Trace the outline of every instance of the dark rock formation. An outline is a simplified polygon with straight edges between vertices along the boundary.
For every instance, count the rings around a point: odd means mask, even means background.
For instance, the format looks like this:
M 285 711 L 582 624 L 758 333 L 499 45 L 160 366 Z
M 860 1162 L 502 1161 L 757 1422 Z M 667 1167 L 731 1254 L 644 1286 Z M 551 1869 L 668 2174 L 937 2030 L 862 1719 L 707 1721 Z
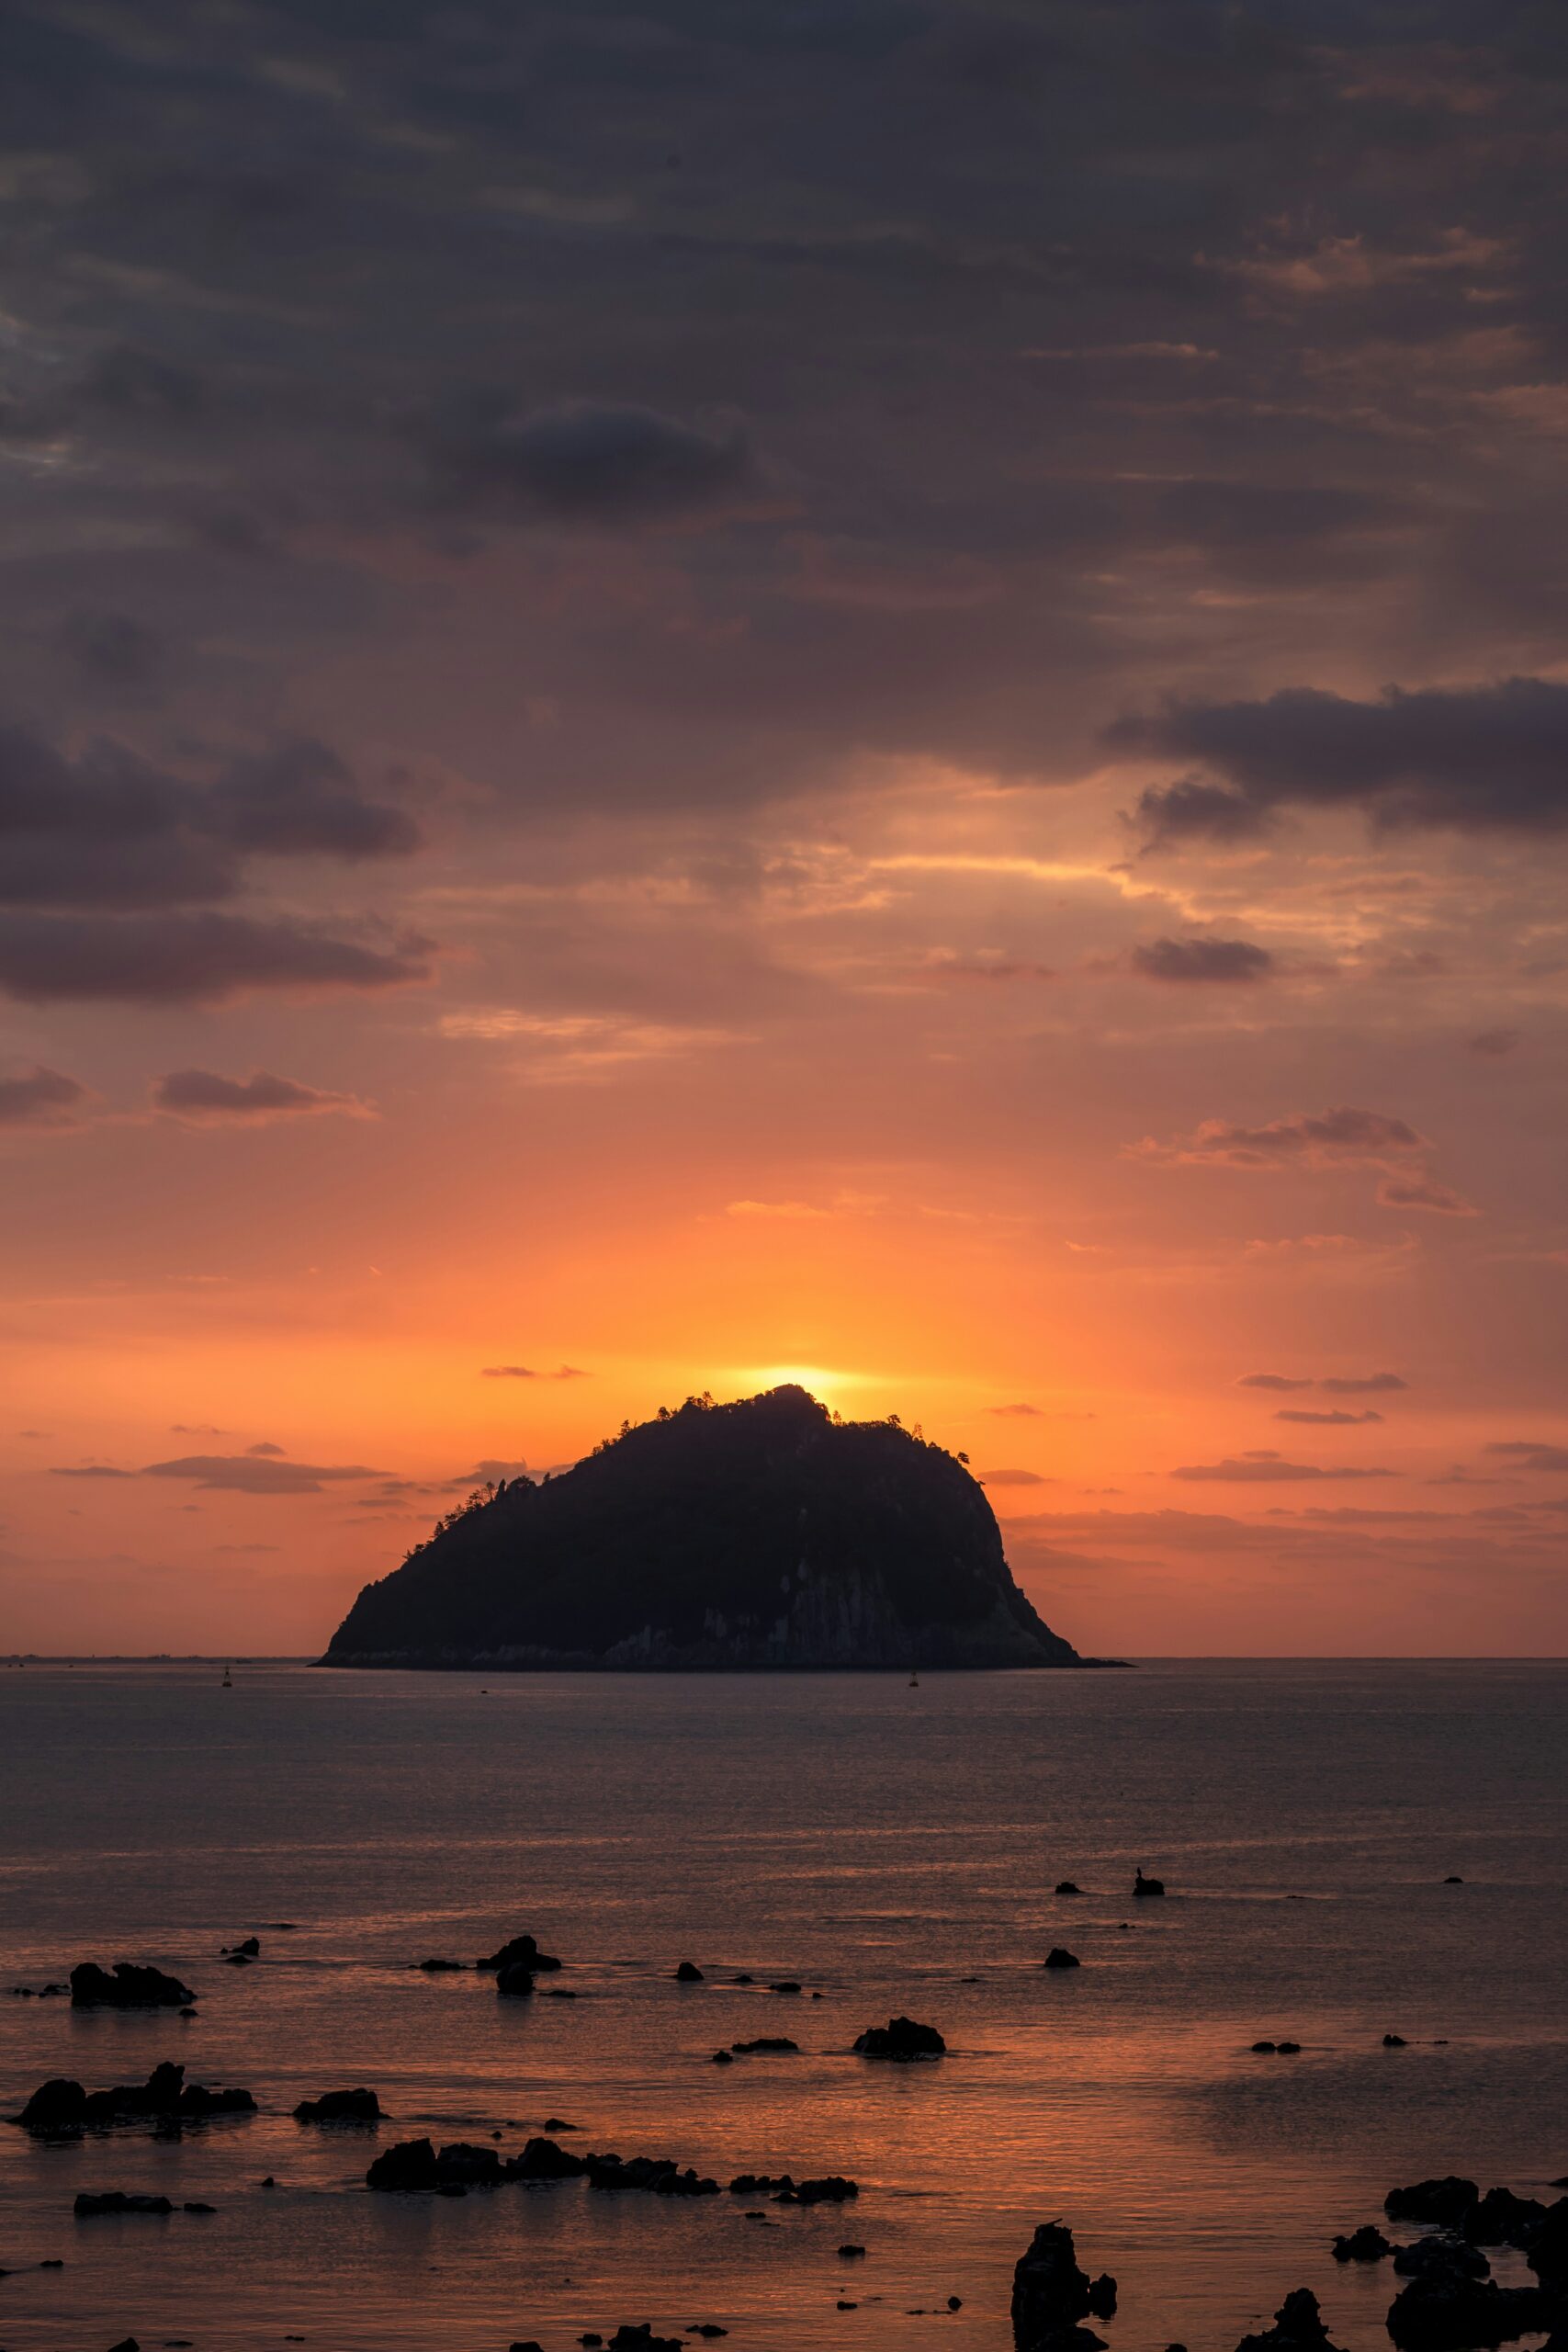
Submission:
M 1288 2294 L 1276 2313 L 1273 2327 L 1242 2338 L 1236 2352 L 1333 2352 L 1314 2294 L 1302 2288 Z
M 551 1973 L 560 1970 L 562 1963 L 558 1957 L 541 1951 L 533 1934 L 524 1933 L 512 1938 L 495 1952 L 475 1963 L 481 1970 L 499 1971 L 509 1966 L 521 1965 L 532 1973 Z
M 1375 2224 L 1365 2224 L 1348 2234 L 1337 2234 L 1333 2241 L 1332 2252 L 1335 2260 L 1341 2263 L 1375 2261 L 1385 2257 L 1393 2252 L 1392 2243 Z
M 1057 1946 L 1052 1948 L 1043 1964 L 1044 1968 L 1054 1970 L 1076 1969 L 1081 1965 L 1078 1958 L 1064 1947 Z
M 857 2243 L 846 2243 L 840 2245 L 837 2250 L 840 2258 L 852 2259 L 864 2257 L 866 2251 L 864 2245 Z
M 1014 2341 L 1019 2352 L 1103 2352 L 1103 2340 L 1078 2324 L 1088 2316 L 1109 2317 L 1115 2310 L 1116 2284 L 1106 2273 L 1092 2280 L 1077 2263 L 1071 2229 L 1058 2222 L 1038 2225 L 1029 2248 L 1015 2266 L 1010 2305 Z
M 688 2197 L 705 2196 L 719 2192 L 716 2180 L 697 2175 L 691 2167 L 682 2168 L 672 2160 L 640 2157 L 624 2159 L 613 2153 L 601 2155 L 590 2154 L 584 2161 L 590 2188 L 604 2191 L 642 2190 L 663 2196 Z
M 586 2170 L 586 2159 L 563 2149 L 551 2138 L 533 2137 L 527 2141 L 520 2155 L 513 2161 L 511 2169 L 513 2177 L 525 2180 L 549 2180 L 578 2177 Z M 555 2128 L 570 2128 L 558 2125 Z
M 70 1972 L 71 1997 L 73 2007 L 185 2007 L 194 2002 L 197 1996 L 172 1976 L 153 1967 L 117 1961 L 112 1974 L 94 1962 L 81 1962 Z
M 1084 1661 L 1044 1625 L 1010 1577 L 991 1506 L 963 1464 L 892 1422 L 839 1424 L 800 1387 L 788 1386 L 719 1408 L 700 1402 L 623 1433 L 567 1473 L 536 1486 L 521 1476 L 453 1517 L 387 1578 L 365 1589 L 333 1639 L 324 1665 L 484 1668 L 909 1668 L 1071 1667 Z
M 220 1956 L 231 1959 L 253 1960 L 259 1957 L 261 1949 L 259 1939 L 254 1934 L 231 1947 L 221 1948 Z
M 946 2047 L 942 2035 L 934 2028 L 900 2016 L 891 2018 L 886 2027 L 874 2027 L 858 2035 L 852 2046 L 855 2053 L 880 2059 L 908 2060 L 944 2054 Z
M 758 2037 L 760 2038 L 732 2043 L 731 2050 L 739 2054 L 773 2053 L 798 2053 L 799 2044 L 788 2037 Z
M 682 1960 L 674 1972 L 674 1980 L 682 1983 L 700 1983 L 704 1981 L 703 1972 L 692 1962 Z
M 1551 2325 L 1552 2315 L 1551 2299 L 1539 2287 L 1501 2288 L 1494 2281 L 1470 2278 L 1451 2270 L 1438 2270 L 1413 2280 L 1395 2298 L 1387 2316 L 1387 2330 L 1400 2352 L 1469 2352 L 1470 2347 L 1493 2346 Z
M 1135 1898 L 1153 1898 L 1163 1897 L 1166 1894 L 1166 1888 L 1163 1881 L 1157 1878 L 1146 1876 L 1139 1866 L 1136 1870 L 1132 1892 Z
M 858 2183 L 842 2176 L 829 2176 L 795 2180 L 791 2175 L 773 2176 L 740 2174 L 728 2183 L 729 2193 L 739 2195 L 772 2194 L 774 2201 L 807 2205 L 824 2202 L 842 2202 L 859 2197 Z
M 382 2113 L 377 2093 L 363 2086 L 324 2094 L 313 2100 L 302 2100 L 293 2110 L 294 2119 L 299 2122 L 363 2125 L 376 2122 L 381 2119 Z
M 1385 2049 L 1403 2048 L 1408 2046 L 1405 2038 L 1395 2033 L 1388 2032 L 1382 2036 L 1382 2045 Z
M 653 2335 L 650 2324 L 646 2322 L 636 2325 L 627 2324 L 620 2326 L 609 2340 L 609 2352 L 685 2352 L 680 2338 L 662 2338 Z
M 1490 2265 L 1480 2248 L 1444 2231 L 1419 2238 L 1395 2250 L 1393 2269 L 1402 2277 L 1420 2278 L 1438 2275 L 1482 2279 L 1489 2275 Z
M 118 2214 L 169 2215 L 175 2211 L 173 2203 L 166 2196 L 115 2191 L 97 2192 L 79 2192 L 74 2199 L 73 2212 L 79 2219 Z
M 156 2067 L 142 2086 L 121 2086 L 89 2093 L 73 2078 L 52 2078 L 39 2087 L 15 2121 L 35 2136 L 76 2133 L 88 2127 L 123 2123 L 179 2124 L 202 2121 L 214 2115 L 254 2112 L 255 2103 L 251 2092 L 236 2088 L 213 2090 L 199 2085 L 185 2086 L 183 2065 L 164 2062 Z
M 1448 2176 L 1393 2189 L 1385 2196 L 1384 2210 L 1390 2219 L 1410 2222 L 1461 2230 L 1480 2200 L 1476 2182 L 1461 2177 Z
M 536 1989 L 534 1973 L 525 1962 L 517 1962 L 502 1966 L 497 1973 L 496 1988 L 499 1995 L 510 1997 L 521 1997 L 533 1995 Z
M 730 2065 L 734 2064 L 734 2057 L 731 2052 L 720 2049 L 713 2053 L 711 2063 L 725 2065 Z
M 440 1957 L 431 1957 L 414 1964 L 421 1972 L 429 1973 L 462 1973 L 465 1964 L 459 1961 Z
M 1493 2187 L 1481 2199 L 1463 2222 L 1463 2234 L 1476 2245 L 1508 2245 L 1520 2249 L 1528 2248 L 1535 2240 L 1550 2211 L 1540 2199 L 1519 2197 L 1506 2188 Z
M 1057 1883 L 1055 1891 L 1057 1895 L 1077 1895 L 1082 1893 L 1081 1888 L 1069 1879 Z
M 1559 2297 L 1568 2301 L 1568 2199 L 1560 2199 L 1548 2209 L 1531 2236 L 1526 2257 L 1543 2285 L 1552 2290 Z

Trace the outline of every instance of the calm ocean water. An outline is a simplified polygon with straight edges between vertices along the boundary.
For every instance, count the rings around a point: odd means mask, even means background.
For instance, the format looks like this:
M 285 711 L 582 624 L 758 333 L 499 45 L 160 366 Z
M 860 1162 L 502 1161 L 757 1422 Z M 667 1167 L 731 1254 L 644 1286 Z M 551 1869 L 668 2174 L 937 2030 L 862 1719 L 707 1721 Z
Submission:
M 1337 2268 L 1329 2235 L 1378 2214 L 1388 2185 L 1451 2168 L 1535 2193 L 1568 2169 L 1564 1665 L 1178 1662 L 1122 1673 L 882 1677 L 400 1677 L 247 1666 L 225 1692 L 214 1667 L 37 1667 L 0 1672 L 0 1985 L 61 1977 L 78 1958 L 154 1960 L 198 1988 L 200 2015 L 73 2013 L 65 2003 L 0 1998 L 0 2109 L 11 2114 L 45 2076 L 131 2082 L 171 2055 L 197 2081 L 251 2087 L 263 2111 L 162 2141 L 127 2131 L 54 2147 L 0 2128 L 0 2337 L 8 2352 L 100 2352 L 125 2335 L 211 2351 L 300 2340 L 322 2352 L 493 2352 L 534 2335 L 551 2352 L 627 2320 L 723 2324 L 738 2352 L 887 2352 L 931 2337 L 953 2352 L 1005 2347 L 1010 2271 L 1037 2220 L 1066 2218 L 1087 2265 L 1120 2279 L 1113 2352 L 1225 2352 L 1293 2286 L 1313 2287 L 1343 2346 L 1385 2347 L 1388 2267 Z M 360 2184 L 373 2148 L 412 2136 L 520 2139 L 553 2113 L 581 2123 L 576 2146 L 673 2155 L 707 2172 L 843 2170 L 863 2184 L 857 2206 L 743 2213 L 756 2199 L 592 2195 L 578 2182 L 424 2200 L 371 2195 Z M 571 2000 L 499 2001 L 488 1976 L 414 1973 L 427 1953 L 471 1958 L 525 1928 L 565 1958 Z M 851 2056 L 855 2033 L 899 2010 L 940 2026 L 951 2050 L 941 2063 L 898 2069 Z M 324 2132 L 289 2119 L 299 2098 L 363 2082 L 391 2112 L 378 2134 Z M 213 2216 L 74 2222 L 80 2188 L 152 2189 L 215 2205 Z M 710 2064 L 716 2047 L 763 2033 L 792 2034 L 802 2053 Z M 264 1958 L 243 1971 L 219 1962 L 219 1946 L 256 1931 Z M 1164 1905 L 1128 1900 L 1136 1863 L 1168 1880 Z M 1298 2058 L 1252 2056 L 1262 2036 L 1301 2041 Z M 1055 1942 L 1082 1956 L 1077 1972 L 1041 1970 Z M 707 1972 L 700 1986 L 671 1981 L 682 1957 Z

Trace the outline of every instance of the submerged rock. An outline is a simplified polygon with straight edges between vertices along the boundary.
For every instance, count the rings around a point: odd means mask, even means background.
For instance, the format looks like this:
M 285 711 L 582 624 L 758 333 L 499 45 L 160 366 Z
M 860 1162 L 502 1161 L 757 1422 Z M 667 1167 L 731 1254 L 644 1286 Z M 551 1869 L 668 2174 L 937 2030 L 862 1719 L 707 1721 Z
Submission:
M 121 1962 L 114 1963 L 112 1974 L 95 1962 L 81 1962 L 70 1972 L 71 1997 L 73 2007 L 185 2007 L 194 2002 L 197 1996 L 175 1978 L 153 1967 Z
M 871 2027 L 857 2037 L 852 2046 L 855 2053 L 875 2058 L 903 2060 L 940 2055 L 946 2052 L 945 2041 L 936 2028 L 900 2016 L 891 2018 L 886 2027 Z
M 460 1961 L 441 1957 L 431 1957 L 413 1964 L 419 1971 L 428 1973 L 463 1973 L 466 1964 Z
M 295 2120 L 324 2124 L 369 2124 L 381 2120 L 382 2112 L 377 2093 L 363 2087 L 326 2093 L 313 2100 L 300 2101 L 293 2110 Z
M 172 2200 L 165 2196 L 118 2191 L 79 2192 L 74 2199 L 73 2212 L 79 2219 L 118 2214 L 131 2214 L 163 2216 L 172 2214 L 175 2209 Z
M 732 2043 L 731 2050 L 739 2054 L 780 2053 L 798 2053 L 799 2046 L 793 2039 L 778 2036 L 767 2036 Z

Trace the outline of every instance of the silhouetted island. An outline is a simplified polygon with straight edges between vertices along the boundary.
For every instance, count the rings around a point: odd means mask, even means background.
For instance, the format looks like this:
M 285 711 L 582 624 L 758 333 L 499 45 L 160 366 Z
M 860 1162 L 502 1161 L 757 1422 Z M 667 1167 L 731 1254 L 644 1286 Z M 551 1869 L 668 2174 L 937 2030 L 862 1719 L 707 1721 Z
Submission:
M 473 1496 L 389 1576 L 361 1591 L 321 1663 L 336 1667 L 512 1669 L 1066 1668 L 1090 1664 L 1044 1624 L 1012 1579 L 989 1502 L 960 1460 L 892 1420 L 842 1423 L 798 1385 L 726 1405 L 697 1398 L 610 1440 L 571 1470 L 536 1484 L 522 1476 Z

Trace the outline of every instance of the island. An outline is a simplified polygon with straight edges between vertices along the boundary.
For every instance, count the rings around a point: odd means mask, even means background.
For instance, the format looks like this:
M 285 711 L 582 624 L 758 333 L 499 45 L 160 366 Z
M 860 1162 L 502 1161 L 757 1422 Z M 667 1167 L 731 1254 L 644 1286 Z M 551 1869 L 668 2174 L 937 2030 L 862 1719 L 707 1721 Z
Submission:
M 964 1462 L 896 1420 L 843 1421 L 799 1386 L 786 1385 L 730 1404 L 700 1397 L 621 1431 L 569 1471 L 536 1481 L 520 1476 L 476 1492 L 388 1576 L 362 1589 L 320 1663 L 328 1667 L 485 1670 L 1072 1668 L 1091 1664 L 1044 1623 L 1012 1578 L 991 1506 Z

